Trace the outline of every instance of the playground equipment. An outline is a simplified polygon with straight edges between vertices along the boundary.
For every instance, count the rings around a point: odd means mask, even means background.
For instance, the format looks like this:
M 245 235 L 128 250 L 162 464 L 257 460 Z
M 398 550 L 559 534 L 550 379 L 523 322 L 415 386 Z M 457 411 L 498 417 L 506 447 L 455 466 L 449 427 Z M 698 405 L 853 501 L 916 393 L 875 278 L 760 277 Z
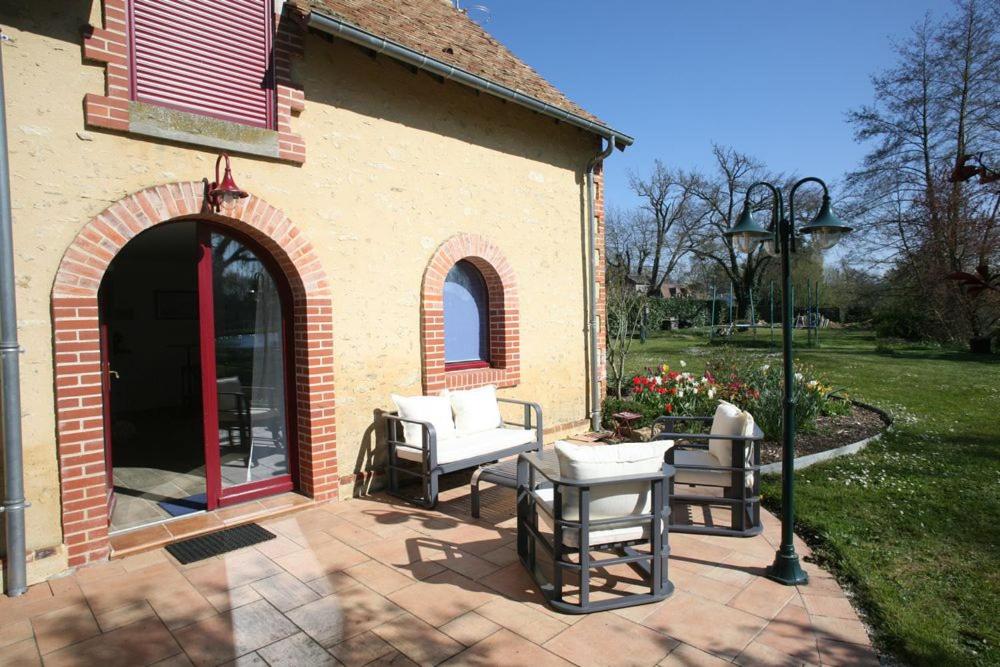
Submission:
M 731 281 L 728 297 L 722 296 L 727 303 L 725 308 L 718 308 L 719 294 L 717 286 L 712 286 L 710 341 L 717 337 L 730 337 L 742 331 L 751 331 L 756 339 L 758 327 L 767 326 L 769 330 L 769 343 L 771 348 L 775 348 L 775 325 L 780 324 L 775 317 L 775 295 L 774 282 L 770 281 L 768 292 L 767 323 L 758 320 L 757 306 L 752 288 L 749 294 L 748 320 L 740 320 L 734 316 L 735 302 L 735 286 Z M 820 347 L 819 333 L 822 328 L 828 328 L 830 321 L 821 313 L 819 281 L 807 280 L 805 286 L 806 303 L 800 306 L 796 300 L 797 291 L 793 285 L 791 292 L 791 299 L 795 316 L 793 327 L 797 329 L 805 329 L 807 338 L 806 343 L 808 347 Z

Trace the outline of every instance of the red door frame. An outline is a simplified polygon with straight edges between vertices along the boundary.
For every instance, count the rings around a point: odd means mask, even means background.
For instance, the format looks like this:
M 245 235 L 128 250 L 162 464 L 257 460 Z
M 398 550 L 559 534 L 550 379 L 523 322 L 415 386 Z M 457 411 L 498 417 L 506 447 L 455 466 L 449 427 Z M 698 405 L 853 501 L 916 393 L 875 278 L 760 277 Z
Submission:
M 204 448 L 206 477 L 206 505 L 209 510 L 293 490 L 297 486 L 298 474 L 297 412 L 294 370 L 294 338 L 292 334 L 292 293 L 282 270 L 267 250 L 249 236 L 220 224 L 197 220 L 197 235 L 200 253 L 197 266 L 199 327 Z M 278 289 L 282 316 L 282 347 L 284 366 L 285 427 L 288 473 L 271 479 L 243 484 L 226 489 L 221 486 L 221 466 L 219 446 L 213 280 L 210 235 L 213 231 L 235 239 L 252 250 L 272 277 Z M 108 520 L 110 524 L 115 500 L 113 479 L 110 345 L 109 328 L 105 306 L 107 296 L 102 288 L 99 292 L 99 331 L 100 337 L 102 406 L 108 511 Z
M 198 240 L 200 252 L 198 264 L 198 292 L 203 415 L 203 435 L 205 449 L 207 510 L 293 490 L 297 476 L 297 434 L 294 428 L 296 411 L 294 387 L 292 338 L 289 334 L 291 319 L 291 292 L 280 269 L 269 253 L 251 238 L 236 231 L 214 223 L 198 221 Z M 269 273 L 278 290 L 282 317 L 282 346 L 284 369 L 284 388 L 287 473 L 273 478 L 223 488 L 221 481 L 221 462 L 219 444 L 213 273 L 211 245 L 212 232 L 232 238 L 250 249 Z

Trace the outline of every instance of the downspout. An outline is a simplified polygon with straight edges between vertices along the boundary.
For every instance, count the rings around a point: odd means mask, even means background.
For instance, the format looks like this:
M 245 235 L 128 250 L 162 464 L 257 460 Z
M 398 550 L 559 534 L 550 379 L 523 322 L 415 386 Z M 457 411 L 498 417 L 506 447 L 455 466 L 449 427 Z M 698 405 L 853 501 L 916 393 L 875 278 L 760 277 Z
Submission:
M 597 306 L 599 285 L 597 279 L 599 260 L 597 249 L 597 223 L 595 205 L 594 171 L 597 165 L 610 155 L 615 147 L 615 135 L 611 134 L 607 139 L 607 146 L 590 160 L 586 168 L 586 181 L 588 209 L 589 261 L 589 302 L 588 307 L 589 313 L 588 336 L 590 348 L 590 406 L 591 412 L 590 416 L 591 430 L 596 432 L 601 430 L 600 362 L 599 354 L 599 337 L 602 333 Z
M 4 484 L 5 496 L 0 510 L 3 514 L 5 536 L 6 566 L 5 578 L 7 595 L 12 597 L 22 595 L 26 590 L 26 549 L 24 511 L 27 506 L 24 496 L 19 369 L 20 348 L 17 337 L 10 184 L 3 71 L 2 44 L 8 39 L 0 34 L 0 358 L 2 362 L 2 373 L 0 377 L 2 436 L 4 455 Z

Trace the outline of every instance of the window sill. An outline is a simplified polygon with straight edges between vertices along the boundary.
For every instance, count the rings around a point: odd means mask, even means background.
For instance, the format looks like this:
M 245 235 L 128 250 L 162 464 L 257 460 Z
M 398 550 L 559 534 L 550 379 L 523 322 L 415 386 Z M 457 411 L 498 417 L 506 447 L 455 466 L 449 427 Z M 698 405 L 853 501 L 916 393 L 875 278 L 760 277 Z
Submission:
M 513 387 L 519 385 L 520 375 L 518 368 L 509 369 L 495 368 L 487 366 L 483 367 L 459 370 L 445 367 L 445 386 L 449 389 L 470 389 L 490 385 L 494 385 L 500 388 Z
M 275 130 L 256 127 L 146 103 L 133 101 L 129 105 L 129 132 L 150 137 L 224 150 L 236 153 L 279 158 L 279 133 Z
M 464 362 L 446 362 L 444 371 L 449 372 L 476 369 L 484 369 L 492 367 L 488 361 L 466 361 Z

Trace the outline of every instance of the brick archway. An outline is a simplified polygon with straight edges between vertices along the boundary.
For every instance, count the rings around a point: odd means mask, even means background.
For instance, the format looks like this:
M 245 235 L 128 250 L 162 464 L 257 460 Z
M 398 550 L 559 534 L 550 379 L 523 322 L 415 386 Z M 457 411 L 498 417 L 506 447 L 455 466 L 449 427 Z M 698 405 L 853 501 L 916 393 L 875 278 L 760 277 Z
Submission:
M 519 311 L 516 280 L 513 269 L 500 249 L 483 236 L 463 233 L 449 238 L 434 253 L 424 274 L 422 286 L 421 311 L 421 347 L 423 386 L 424 394 L 435 394 L 446 388 L 467 388 L 492 384 L 502 387 L 516 386 L 520 380 Z M 468 261 L 480 271 L 486 282 L 489 302 L 490 368 L 449 371 L 445 366 L 443 293 L 446 276 L 451 268 L 460 260 Z
M 202 212 L 203 184 L 199 181 L 154 186 L 128 196 L 105 209 L 83 228 L 66 251 L 57 272 L 52 293 L 52 307 L 57 434 L 61 492 L 63 537 L 71 567 L 106 558 L 109 553 L 106 472 L 104 453 L 103 402 L 101 388 L 98 307 L 98 290 L 106 269 L 118 252 L 137 234 L 160 223 L 185 219 L 199 219 L 226 225 L 249 236 L 271 254 L 284 273 L 292 292 L 295 351 L 299 486 L 300 491 L 319 500 L 336 497 L 338 489 L 336 446 L 331 290 L 315 250 L 296 225 L 279 210 L 253 195 L 241 201 L 229 217 Z

